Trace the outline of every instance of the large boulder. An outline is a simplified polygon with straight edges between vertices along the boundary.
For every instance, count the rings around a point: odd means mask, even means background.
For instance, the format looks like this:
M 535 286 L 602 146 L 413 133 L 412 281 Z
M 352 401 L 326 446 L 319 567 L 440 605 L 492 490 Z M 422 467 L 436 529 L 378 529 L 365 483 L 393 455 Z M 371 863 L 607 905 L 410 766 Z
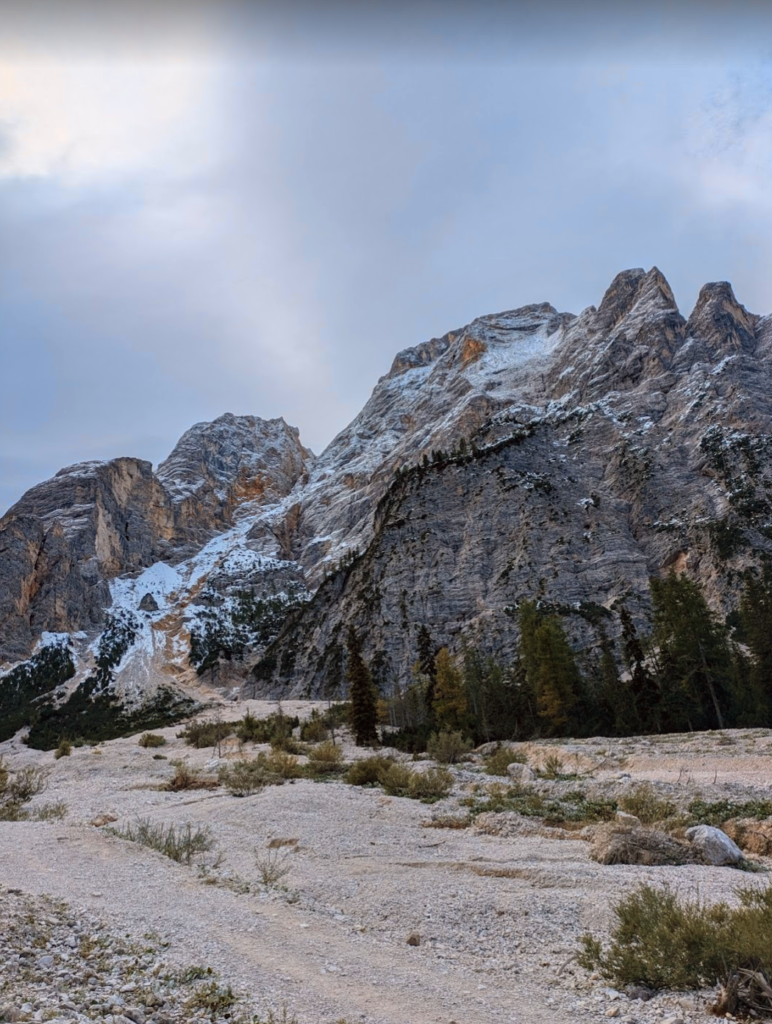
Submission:
M 716 827 L 705 825 L 700 825 L 687 829 L 686 836 L 694 850 L 697 851 L 703 863 L 713 866 L 735 866 L 743 860 L 743 853 L 733 840 L 724 832 Z

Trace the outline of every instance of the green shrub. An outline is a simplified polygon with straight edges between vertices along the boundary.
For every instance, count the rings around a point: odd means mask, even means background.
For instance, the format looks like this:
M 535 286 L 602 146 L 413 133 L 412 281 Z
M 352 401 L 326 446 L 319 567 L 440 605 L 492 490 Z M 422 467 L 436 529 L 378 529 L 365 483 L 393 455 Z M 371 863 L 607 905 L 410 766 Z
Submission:
M 515 751 L 508 747 L 500 746 L 487 757 L 484 762 L 485 771 L 488 775 L 495 776 L 507 776 L 507 770 L 509 765 L 513 763 L 525 764 L 527 760 L 524 754 Z
M 414 774 L 413 770 L 405 764 L 393 763 L 380 772 L 378 780 L 387 794 L 394 796 L 410 796 L 410 787 Z
M 579 963 L 588 970 L 597 970 L 619 987 L 635 984 L 657 989 L 691 989 L 712 984 L 739 969 L 761 970 L 772 977 L 772 885 L 763 890 L 738 890 L 739 905 L 731 907 L 724 902 L 706 906 L 698 900 L 681 900 L 669 889 L 642 885 L 620 901 L 614 908 L 616 922 L 612 930 L 610 945 L 605 949 L 601 941 L 589 934 L 583 936 Z
M 33 767 L 27 767 L 11 775 L 0 757 L 0 821 L 18 821 L 27 820 L 30 816 L 24 805 L 45 789 L 47 781 L 47 774 L 45 770 Z
M 432 733 L 429 738 L 427 745 L 427 751 L 431 759 L 443 764 L 457 764 L 473 745 L 465 739 L 461 732 L 444 732 Z
M 48 773 L 43 769 L 30 766 L 17 771 L 7 786 L 5 792 L 8 799 L 21 804 L 29 802 L 32 798 L 45 790 L 47 783 Z
M 72 751 L 72 743 L 66 739 L 62 739 L 54 753 L 55 760 L 66 756 L 70 756 Z
M 424 802 L 431 803 L 448 796 L 453 784 L 453 776 L 446 768 L 432 768 L 425 772 L 414 772 L 409 785 L 409 796 L 414 799 L 418 799 Z
M 138 745 L 143 748 L 157 748 L 166 745 L 166 738 L 158 734 L 146 732 L 139 738 Z
M 264 763 L 269 773 L 278 776 L 281 780 L 299 778 L 303 775 L 302 769 L 296 757 L 287 751 L 279 749 L 273 749 L 269 755 L 263 754 L 258 755 L 258 761 Z
M 229 722 L 215 721 L 199 721 L 190 723 L 177 734 L 178 738 L 183 738 L 187 744 L 198 749 L 216 746 L 222 740 L 233 734 L 234 730 L 234 724 Z
M 309 719 L 301 724 L 300 729 L 300 739 L 305 742 L 318 743 L 325 741 L 329 735 L 329 730 L 327 725 L 317 710 L 313 708 Z
M 698 799 L 691 802 L 688 809 L 690 814 L 697 824 L 704 824 L 718 827 L 732 818 L 753 818 L 759 820 L 763 820 L 772 816 L 772 801 L 766 800 L 758 800 L 742 802 L 733 802 L 726 800 L 708 802 Z
M 549 753 L 546 757 L 543 763 L 540 767 L 535 769 L 536 774 L 540 777 L 549 780 L 568 780 L 576 777 L 576 773 L 564 771 L 564 762 L 560 755 L 553 753 Z
M 644 824 L 652 824 L 662 821 L 673 816 L 677 809 L 675 804 L 668 800 L 659 798 L 651 783 L 641 783 L 632 792 L 619 798 L 619 806 L 624 812 L 634 815 Z
M 345 781 L 352 785 L 363 786 L 379 784 L 383 773 L 387 771 L 394 763 L 393 758 L 381 755 L 375 755 L 370 757 L 355 761 L 350 767 L 345 777 Z
M 222 987 L 215 979 L 210 982 L 196 989 L 185 1005 L 186 1009 L 193 1011 L 202 1011 L 209 1014 L 212 1020 L 227 1015 L 227 1011 L 237 1002 L 236 998 L 230 986 Z
M 154 823 L 147 819 L 138 818 L 135 823 L 127 825 L 123 830 L 113 830 L 119 837 L 151 848 L 180 863 L 190 865 L 197 855 L 211 850 L 214 845 L 210 830 L 203 826 L 194 826 L 189 823 L 181 825 Z
M 248 796 L 261 791 L 270 781 L 270 775 L 263 760 L 237 760 L 223 767 L 219 771 L 219 782 L 225 786 L 231 795 L 242 797 Z
M 327 739 L 313 747 L 309 752 L 309 766 L 314 773 L 334 772 L 341 768 L 343 760 L 343 750 L 331 740 Z

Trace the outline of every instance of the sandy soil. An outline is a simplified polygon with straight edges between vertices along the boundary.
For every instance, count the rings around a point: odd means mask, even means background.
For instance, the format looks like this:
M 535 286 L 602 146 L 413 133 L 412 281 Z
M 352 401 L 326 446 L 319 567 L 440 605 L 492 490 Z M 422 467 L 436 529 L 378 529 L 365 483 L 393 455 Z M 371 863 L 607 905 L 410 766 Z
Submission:
M 64 822 L 0 822 L 0 884 L 34 894 L 50 894 L 136 938 L 153 931 L 170 943 L 166 958 L 178 965 L 209 964 L 264 1011 L 286 1003 L 301 1024 L 332 1024 L 340 1020 L 385 1024 L 488 1024 L 589 1021 L 613 1017 L 630 1022 L 708 1020 L 702 995 L 661 995 L 646 1003 L 629 1000 L 572 963 L 579 933 L 607 928 L 612 902 L 638 881 L 667 881 L 678 889 L 711 899 L 731 898 L 737 884 L 766 884 L 767 876 L 699 866 L 672 868 L 602 867 L 589 859 L 587 841 L 552 838 L 549 830 L 511 837 L 425 827 L 436 815 L 459 812 L 457 802 L 471 784 L 493 782 L 476 763 L 458 766 L 455 795 L 433 806 L 335 782 L 295 781 L 240 800 L 220 790 L 171 793 L 156 788 L 174 772 L 168 761 L 153 759 L 157 751 L 138 747 L 136 737 L 78 749 L 60 761 L 13 741 L 0 745 L 0 752 L 12 770 L 31 763 L 50 769 L 49 788 L 36 802 L 63 799 L 69 807 Z M 641 780 L 658 780 L 682 798 L 772 794 L 772 732 L 751 731 L 640 740 L 595 740 L 526 746 L 531 765 L 558 749 L 567 766 L 591 774 L 592 784 L 608 788 Z M 205 874 L 89 824 L 104 812 L 115 815 L 117 828 L 141 816 L 160 822 L 203 824 L 211 828 L 222 863 Z M 256 861 L 276 838 L 298 841 L 284 848 L 288 873 L 277 888 L 260 886 Z M 212 751 L 190 750 L 170 727 L 162 755 L 213 768 Z M 241 717 L 247 707 L 264 716 L 276 705 L 252 701 L 222 707 L 224 717 Z M 287 702 L 285 713 L 307 715 L 312 704 Z M 420 946 L 406 943 L 412 933 L 420 934 Z M 233 742 L 223 757 L 237 756 Z

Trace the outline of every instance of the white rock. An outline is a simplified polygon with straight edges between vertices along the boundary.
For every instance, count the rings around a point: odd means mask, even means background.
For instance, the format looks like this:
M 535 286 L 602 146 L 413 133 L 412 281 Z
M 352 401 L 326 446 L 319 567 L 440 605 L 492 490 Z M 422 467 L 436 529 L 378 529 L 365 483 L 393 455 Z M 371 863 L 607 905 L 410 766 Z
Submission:
M 508 765 L 507 769 L 507 773 L 512 780 L 519 782 L 533 782 L 536 777 L 532 769 L 527 765 L 515 762 Z
M 724 832 L 717 828 L 705 825 L 699 825 L 688 829 L 685 836 L 699 852 L 704 862 L 709 865 L 716 866 L 737 865 L 743 858 L 742 851 Z
M 617 822 L 624 825 L 631 826 L 637 826 L 641 824 L 640 819 L 636 816 L 623 811 L 617 810 L 615 817 Z

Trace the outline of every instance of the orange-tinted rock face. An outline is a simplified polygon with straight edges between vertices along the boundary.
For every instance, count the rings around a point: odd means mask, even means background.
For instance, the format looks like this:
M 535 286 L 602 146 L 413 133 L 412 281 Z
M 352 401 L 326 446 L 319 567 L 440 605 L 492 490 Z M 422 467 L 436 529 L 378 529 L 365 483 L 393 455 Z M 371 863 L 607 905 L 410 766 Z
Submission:
M 767 857 L 772 856 L 772 818 L 760 821 L 755 819 L 733 819 L 722 824 L 722 830 L 744 851 L 753 855 Z
M 102 621 L 109 602 L 108 580 L 121 573 L 140 569 L 167 555 L 174 535 L 174 519 L 171 501 L 154 475 L 150 463 L 125 457 L 107 462 L 83 463 L 64 470 L 48 481 L 31 489 L 0 521 L 0 658 L 26 655 L 42 630 L 69 631 L 92 627 Z

